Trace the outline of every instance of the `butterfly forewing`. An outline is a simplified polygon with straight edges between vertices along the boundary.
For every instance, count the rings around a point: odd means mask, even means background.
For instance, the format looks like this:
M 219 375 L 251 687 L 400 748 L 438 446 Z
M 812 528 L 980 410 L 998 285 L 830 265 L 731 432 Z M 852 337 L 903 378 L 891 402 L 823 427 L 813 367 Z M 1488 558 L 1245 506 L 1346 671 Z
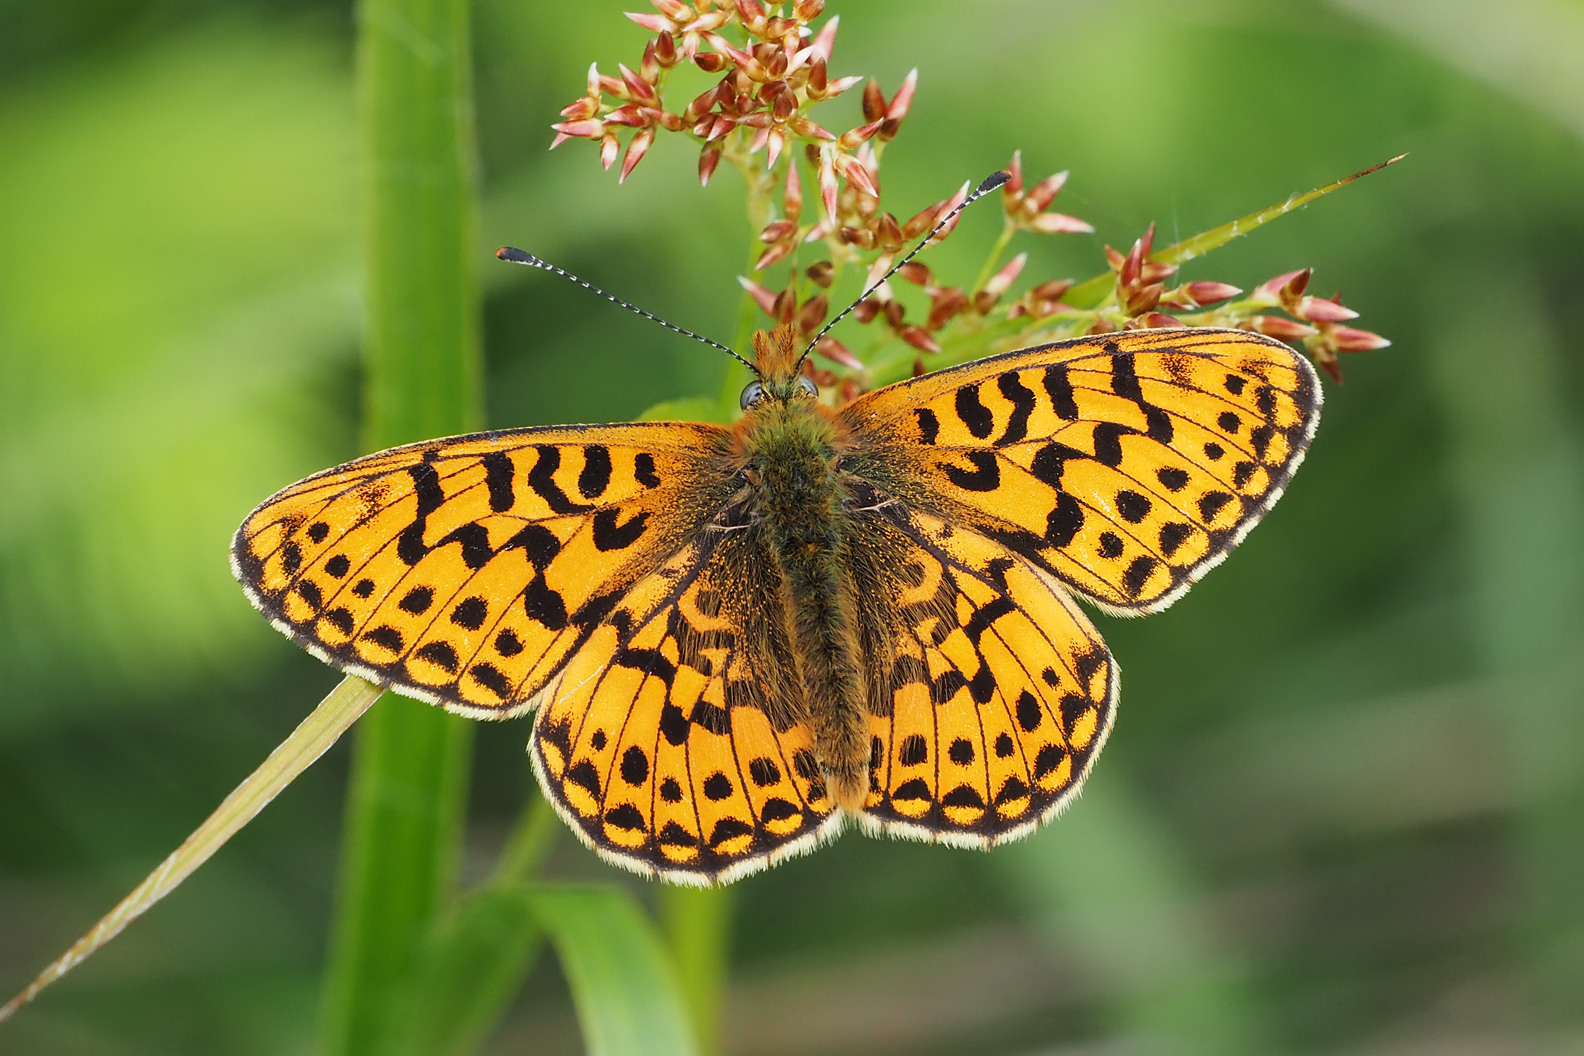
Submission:
M 767 580 L 753 533 L 718 529 L 638 584 L 548 688 L 535 728 L 531 752 L 546 792 L 585 842 L 619 864 L 640 872 L 693 883 L 730 879 L 812 846 L 830 830 L 834 812 L 813 754 L 813 735 L 807 721 L 774 696 L 774 686 L 785 686 L 791 659 L 777 614 L 776 584 Z
M 894 640 L 889 646 L 888 707 L 871 716 L 871 792 L 861 820 L 892 834 L 982 847 L 1017 837 L 1061 808 L 1078 790 L 1112 723 L 1118 684 L 1115 664 L 1095 629 L 1051 577 L 989 538 L 947 524 L 932 514 L 890 506 L 877 511 L 854 549 L 880 549 L 887 556 L 874 567 L 891 570 L 887 594 L 895 603 Z
M 522 710 L 633 584 L 683 547 L 722 505 L 731 488 L 719 454 L 726 432 L 710 425 L 638 423 L 630 425 L 511 430 L 421 443 L 374 454 L 292 485 L 266 501 L 245 520 L 233 542 L 233 567 L 254 603 L 286 633 L 338 667 L 467 714 L 501 716 Z
M 1012 352 L 901 383 L 858 398 L 842 412 L 866 453 L 859 471 L 905 502 L 975 528 L 1029 558 L 1099 605 L 1126 614 L 1164 609 L 1229 551 L 1276 500 L 1300 461 L 1318 420 L 1321 393 L 1314 369 L 1288 346 L 1256 334 L 1228 330 L 1146 330 L 1088 338 Z

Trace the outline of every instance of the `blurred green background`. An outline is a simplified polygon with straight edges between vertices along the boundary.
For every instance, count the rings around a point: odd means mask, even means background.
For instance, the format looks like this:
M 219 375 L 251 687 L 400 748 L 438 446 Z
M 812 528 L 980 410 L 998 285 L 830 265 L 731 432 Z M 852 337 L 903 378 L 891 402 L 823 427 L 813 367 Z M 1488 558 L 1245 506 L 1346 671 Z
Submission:
M 731 1054 L 1514 1053 L 1584 1052 L 1584 341 L 1584 5 L 1574 0 L 1344 0 L 1286 3 L 846 2 L 831 72 L 877 75 L 888 93 L 917 65 L 920 93 L 885 163 L 886 206 L 905 216 L 1023 153 L 1031 175 L 1073 170 L 1057 207 L 1096 224 L 1096 236 L 1032 240 L 1030 278 L 1087 277 L 1154 220 L 1168 242 L 1408 150 L 1409 159 L 1188 266 L 1183 274 L 1244 286 L 1311 264 L 1318 294 L 1337 290 L 1393 348 L 1347 359 L 1308 461 L 1283 503 L 1233 558 L 1167 613 L 1139 622 L 1097 619 L 1127 674 L 1120 722 L 1084 797 L 1068 815 L 1026 842 L 988 855 L 848 836 L 736 887 L 722 1047 Z M 320 0 L 5 0 L 0 28 L 0 990 L 16 991 L 173 848 L 338 680 L 258 619 L 228 575 L 225 546 L 244 513 L 277 487 L 357 453 L 359 225 L 351 11 Z M 518 243 L 692 329 L 732 336 L 748 237 L 735 174 L 699 190 L 693 149 L 663 137 L 624 188 L 599 170 L 589 143 L 545 152 L 556 110 L 582 93 L 588 62 L 635 64 L 646 35 L 610 5 L 478 0 L 475 19 L 489 425 L 622 420 L 659 401 L 716 391 L 721 359 L 539 274 L 487 259 L 496 244 Z M 170 900 L 0 1031 L 0 1051 L 48 1054 L 313 1053 L 348 756 L 339 745 Z M 479 729 L 463 882 L 488 869 L 531 788 L 524 722 Z M 546 954 L 482 1052 L 581 1052 L 565 980 Z M 560 830 L 544 875 L 656 890 L 605 866 Z M 938 273 L 970 275 L 998 224 L 988 208 L 934 255 Z M 856 93 L 824 110 L 834 128 L 858 123 Z

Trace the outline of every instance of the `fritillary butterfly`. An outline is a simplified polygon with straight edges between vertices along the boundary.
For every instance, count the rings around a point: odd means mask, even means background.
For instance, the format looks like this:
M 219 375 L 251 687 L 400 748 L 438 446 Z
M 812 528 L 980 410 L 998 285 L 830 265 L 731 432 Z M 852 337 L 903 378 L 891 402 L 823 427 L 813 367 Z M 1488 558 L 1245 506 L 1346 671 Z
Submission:
M 1322 394 L 1313 368 L 1287 345 L 1249 332 L 1205 329 L 1132 331 L 1027 348 L 895 384 L 831 410 L 800 373 L 791 329 L 756 334 L 756 373 L 735 426 L 662 422 L 501 430 L 414 444 L 363 457 L 283 489 L 247 517 L 233 540 L 233 568 L 251 600 L 287 635 L 333 666 L 472 718 L 507 718 L 537 709 L 529 751 L 544 791 L 575 832 L 606 859 L 641 873 L 683 883 L 725 882 L 816 846 L 851 817 L 870 831 L 980 848 L 1022 836 L 1073 799 L 1109 733 L 1118 700 L 1118 666 L 1075 598 L 1117 615 L 1161 611 L 1228 553 L 1281 495 L 1316 427 Z

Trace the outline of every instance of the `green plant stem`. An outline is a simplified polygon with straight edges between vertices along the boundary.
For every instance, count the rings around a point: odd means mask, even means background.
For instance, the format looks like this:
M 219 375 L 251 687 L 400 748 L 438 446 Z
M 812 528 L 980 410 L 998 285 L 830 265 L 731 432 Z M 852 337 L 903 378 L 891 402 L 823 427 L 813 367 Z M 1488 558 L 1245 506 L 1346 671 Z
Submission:
M 362 127 L 366 273 L 365 444 L 369 449 L 465 431 L 479 424 L 479 358 L 475 178 L 467 0 L 362 0 L 358 9 L 357 57 Z M 389 1007 L 417 947 L 448 892 L 461 830 L 471 732 L 468 724 L 427 705 L 388 694 L 359 727 L 349 795 L 342 872 L 326 984 L 325 1049 L 334 1056 L 380 1052 L 388 1047 Z
M 731 939 L 731 919 L 735 889 L 727 887 L 696 888 L 667 886 L 659 891 L 661 918 L 672 952 L 678 983 L 703 1056 L 713 1056 L 721 1051 L 721 1012 L 730 959 Z

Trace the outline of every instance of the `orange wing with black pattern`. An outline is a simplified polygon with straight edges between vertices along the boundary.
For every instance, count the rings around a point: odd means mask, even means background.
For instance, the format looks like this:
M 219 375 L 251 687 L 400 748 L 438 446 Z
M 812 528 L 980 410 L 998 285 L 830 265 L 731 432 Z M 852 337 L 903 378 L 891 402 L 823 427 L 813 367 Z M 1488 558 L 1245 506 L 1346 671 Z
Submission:
M 886 707 L 871 709 L 871 791 L 859 820 L 866 828 L 911 838 L 983 848 L 1018 837 L 1054 815 L 1077 794 L 1112 725 L 1118 693 L 1118 670 L 1102 639 L 1065 590 L 1044 571 L 989 537 L 948 524 L 934 515 L 893 504 L 876 508 L 856 543 L 856 563 L 882 579 L 893 604 L 888 671 L 875 674 L 888 689 Z
M 1226 555 L 1276 501 L 1301 460 L 1318 421 L 1322 393 L 1314 370 L 1304 358 L 1280 342 L 1244 331 L 1163 329 L 1123 332 L 1019 350 L 903 382 L 860 397 L 839 413 L 852 429 L 860 452 L 850 470 L 916 509 L 934 511 L 950 523 L 968 526 L 1022 555 L 1107 611 L 1127 615 L 1162 610 Z
M 701 541 L 631 588 L 619 605 L 547 688 L 530 749 L 542 786 L 576 833 L 603 857 L 638 872 L 682 883 L 726 882 L 812 848 L 835 831 L 839 821 L 814 755 L 812 730 L 790 687 L 794 674 L 791 645 L 775 612 L 777 584 L 764 578 L 770 563 L 755 532 L 741 525 L 712 528 Z
M 729 433 L 717 426 L 636 422 L 628 425 L 517 429 L 418 443 L 373 454 L 305 479 L 270 497 L 243 522 L 232 543 L 232 568 L 253 603 L 282 631 L 325 661 L 361 677 L 473 717 L 499 718 L 522 713 L 618 603 L 625 591 L 688 546 L 729 497 L 731 486 L 718 464 Z

